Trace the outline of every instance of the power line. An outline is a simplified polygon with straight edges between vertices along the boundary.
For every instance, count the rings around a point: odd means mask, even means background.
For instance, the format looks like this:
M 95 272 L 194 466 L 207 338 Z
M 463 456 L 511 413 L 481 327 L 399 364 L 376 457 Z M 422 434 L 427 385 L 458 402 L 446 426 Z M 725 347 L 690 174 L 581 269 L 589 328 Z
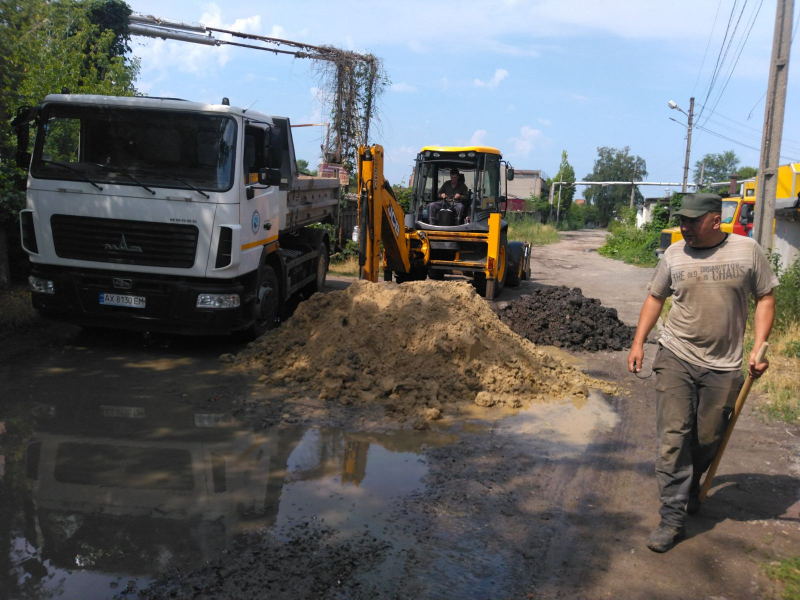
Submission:
M 740 136 L 743 136 L 754 139 L 760 142 L 763 136 L 763 133 L 756 130 L 750 131 L 743 131 L 732 126 L 712 118 L 708 118 L 705 123 L 712 122 L 718 127 L 721 127 L 730 131 Z M 800 153 L 800 145 L 790 140 L 783 140 L 782 145 L 785 149 Z
M 721 134 L 717 132 L 710 130 L 703 126 L 695 126 L 699 129 L 705 132 L 730 142 L 734 143 L 752 150 L 760 152 L 760 147 L 752 146 L 739 141 Z M 783 158 L 793 162 L 798 162 L 797 157 L 792 157 L 783 155 L 779 155 Z
M 707 44 L 704 54 L 703 59 L 691 94 L 693 97 L 698 83 L 701 76 L 702 72 L 713 35 L 718 17 L 721 5 L 722 0 L 719 0 L 714 22 L 712 28 Z
M 750 120 L 752 116 L 753 112 L 764 99 L 767 94 L 766 90 L 764 93 L 751 109 L 746 120 Z M 792 33 L 790 42 L 793 43 L 794 38 L 798 28 L 798 24 L 800 24 L 800 13 L 799 11 Z
M 721 61 L 726 40 L 728 39 L 728 36 L 738 0 L 734 0 L 726 29 L 718 55 L 715 66 L 713 70 L 706 97 L 703 104 L 707 103 L 714 86 L 721 65 L 720 61 Z M 702 116 L 703 111 L 702 108 L 697 120 Z
M 760 0 L 754 11 L 750 18 L 750 27 L 740 45 L 734 62 L 731 67 L 724 85 L 718 96 L 713 108 L 711 112 L 713 113 L 722 98 L 735 70 L 748 39 L 758 16 L 760 9 L 763 4 L 763 0 Z

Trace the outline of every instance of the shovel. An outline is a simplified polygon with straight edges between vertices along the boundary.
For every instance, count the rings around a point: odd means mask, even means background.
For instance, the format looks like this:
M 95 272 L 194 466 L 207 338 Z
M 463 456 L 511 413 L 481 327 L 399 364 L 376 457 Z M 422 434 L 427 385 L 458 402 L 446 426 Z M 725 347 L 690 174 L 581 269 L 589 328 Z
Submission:
M 732 434 L 734 427 L 743 407 L 754 380 L 748 373 L 735 404 L 734 410 L 726 430 L 715 457 L 707 473 L 700 492 L 699 499 L 701 503 L 705 501 L 709 489 L 729 440 Z M 755 361 L 757 365 L 763 362 L 769 344 L 764 342 L 758 352 Z

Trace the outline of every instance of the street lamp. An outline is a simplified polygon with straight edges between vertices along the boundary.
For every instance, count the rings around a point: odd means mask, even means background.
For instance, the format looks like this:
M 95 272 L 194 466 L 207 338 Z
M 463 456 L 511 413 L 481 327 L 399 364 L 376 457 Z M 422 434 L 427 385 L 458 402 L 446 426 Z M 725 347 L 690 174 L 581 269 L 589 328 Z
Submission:
M 671 100 L 667 103 L 670 109 L 677 110 L 684 114 L 688 117 L 687 138 L 686 154 L 685 158 L 684 173 L 682 188 L 682 193 L 686 193 L 687 189 L 689 165 L 690 159 L 691 141 L 693 122 L 694 98 L 693 96 L 690 100 L 690 106 L 689 113 L 687 113 L 677 105 L 678 104 Z

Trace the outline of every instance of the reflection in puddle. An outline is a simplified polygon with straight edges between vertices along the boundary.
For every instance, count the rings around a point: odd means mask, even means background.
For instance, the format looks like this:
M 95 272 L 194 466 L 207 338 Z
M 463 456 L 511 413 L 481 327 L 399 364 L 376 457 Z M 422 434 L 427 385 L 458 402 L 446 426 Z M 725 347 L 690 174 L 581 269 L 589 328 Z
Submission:
M 26 463 L 22 467 L 30 491 L 20 490 L 11 505 L 20 507 L 9 542 L 20 595 L 97 599 L 125 592 L 135 596 L 155 574 L 169 567 L 192 570 L 219 555 L 238 533 L 263 527 L 288 526 L 299 520 L 315 519 L 339 530 L 340 536 L 379 532 L 394 502 L 419 488 L 427 468 L 418 455 L 423 447 L 450 443 L 452 436 L 436 432 L 356 433 L 333 429 L 277 428 L 255 432 L 218 414 L 198 414 L 150 403 L 145 407 L 84 406 L 79 417 L 39 418 L 38 430 L 26 449 Z
M 499 431 L 518 435 L 517 440 L 538 453 L 552 459 L 557 459 L 581 455 L 597 433 L 611 431 L 619 422 L 620 418 L 599 392 L 591 392 L 589 397 L 575 397 L 571 400 L 535 404 L 500 422 L 497 426 Z

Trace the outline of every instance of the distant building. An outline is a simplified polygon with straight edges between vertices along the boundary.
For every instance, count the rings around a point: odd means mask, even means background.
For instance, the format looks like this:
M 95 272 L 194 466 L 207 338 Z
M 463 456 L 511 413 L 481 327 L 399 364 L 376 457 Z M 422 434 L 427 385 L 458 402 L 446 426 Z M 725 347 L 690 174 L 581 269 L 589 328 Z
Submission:
M 514 179 L 511 181 L 507 181 L 507 190 L 509 199 L 520 199 L 524 200 L 528 198 L 532 195 L 537 195 L 546 197 L 549 191 L 546 184 L 547 174 L 540 170 L 514 169 Z M 501 181 L 504 181 L 506 175 L 505 166 L 502 166 Z M 503 184 L 502 191 L 505 192 L 505 184 Z
M 573 200 L 573 204 L 579 205 L 583 205 L 586 204 L 586 200 L 583 198 L 578 198 Z
M 636 226 L 640 229 L 644 224 L 652 222 L 653 209 L 660 204 L 668 208 L 669 206 L 669 199 L 662 197 L 654 197 L 652 198 L 646 198 L 642 204 L 637 204 L 636 209 L 637 209 Z

